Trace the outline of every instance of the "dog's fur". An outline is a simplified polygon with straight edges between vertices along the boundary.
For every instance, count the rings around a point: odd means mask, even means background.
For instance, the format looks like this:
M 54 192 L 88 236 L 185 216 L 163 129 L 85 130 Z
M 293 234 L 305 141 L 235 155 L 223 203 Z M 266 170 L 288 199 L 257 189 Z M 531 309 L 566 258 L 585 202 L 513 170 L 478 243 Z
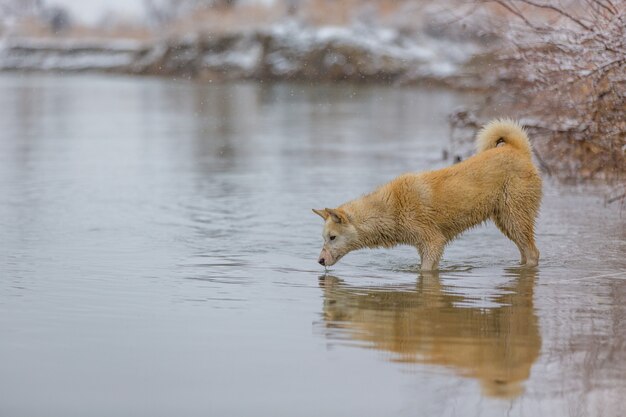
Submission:
M 532 267 L 538 265 L 539 253 L 534 242 L 534 224 L 540 206 L 542 182 L 537 169 L 533 163 L 531 146 L 526 133 L 519 124 L 510 120 L 493 120 L 479 132 L 476 140 L 477 154 L 462 162 L 443 169 L 421 173 L 409 173 L 400 176 L 369 194 L 333 209 L 312 210 L 326 221 L 323 232 L 324 244 L 319 260 L 320 265 L 330 266 L 351 251 L 363 248 L 390 247 L 400 244 L 408 244 L 416 247 L 421 257 L 421 270 L 437 270 L 445 245 L 466 230 L 491 219 L 504 234 L 516 244 L 520 251 L 522 266 Z

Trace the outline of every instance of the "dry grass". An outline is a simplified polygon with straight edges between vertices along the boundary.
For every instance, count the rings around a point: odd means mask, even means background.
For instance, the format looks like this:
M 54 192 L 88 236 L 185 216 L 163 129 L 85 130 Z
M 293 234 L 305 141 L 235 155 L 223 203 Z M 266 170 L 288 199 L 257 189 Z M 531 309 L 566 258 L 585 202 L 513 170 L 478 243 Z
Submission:
M 231 8 L 210 8 L 208 7 L 195 10 L 194 13 L 184 16 L 169 24 L 166 29 L 167 33 L 174 34 L 195 33 L 202 32 L 216 33 L 237 32 L 265 27 L 284 18 L 288 10 L 279 3 L 272 7 L 260 5 L 244 5 Z
M 409 11 L 408 6 L 422 5 L 423 6 L 432 3 L 431 1 L 385 0 L 311 0 L 305 1 L 298 12 L 298 15 L 309 23 L 315 25 L 349 25 L 358 20 L 374 20 L 380 24 L 390 24 L 401 13 Z M 415 7 L 410 7 L 413 11 Z
M 127 24 L 118 24 L 107 27 L 88 26 L 77 24 L 73 25 L 68 29 L 58 33 L 54 33 L 48 25 L 35 18 L 27 18 L 19 22 L 11 31 L 12 36 L 31 38 L 48 38 L 52 37 L 63 38 L 82 39 L 86 38 L 106 40 L 111 39 L 121 39 L 148 40 L 152 39 L 153 35 L 151 31 L 145 27 Z
M 425 8 L 444 3 L 431 0 L 308 0 L 292 2 L 288 0 L 278 0 L 270 5 L 243 4 L 232 7 L 203 7 L 195 8 L 192 12 L 180 17 L 169 23 L 168 30 L 174 33 L 191 32 L 195 30 L 208 31 L 215 33 L 236 31 L 263 27 L 287 18 L 294 18 L 308 25 L 317 26 L 349 26 L 359 22 L 381 26 L 403 27 L 414 28 L 420 26 L 423 22 L 425 14 Z M 460 3 L 456 0 L 447 0 L 444 4 Z

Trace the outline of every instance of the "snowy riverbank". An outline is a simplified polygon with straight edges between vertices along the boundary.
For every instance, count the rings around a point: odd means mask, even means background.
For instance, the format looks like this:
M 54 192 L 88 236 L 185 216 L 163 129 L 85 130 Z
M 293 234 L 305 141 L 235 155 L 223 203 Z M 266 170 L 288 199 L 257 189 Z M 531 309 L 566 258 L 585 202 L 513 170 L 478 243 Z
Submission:
M 427 35 L 409 37 L 393 29 L 370 28 L 365 26 L 345 27 L 326 26 L 320 27 L 301 26 L 291 21 L 268 28 L 231 33 L 207 34 L 193 34 L 180 37 L 149 41 L 51 38 L 6 38 L 0 42 L 0 70 L 102 71 L 137 74 L 170 75 L 216 80 L 246 79 L 393 82 L 405 83 L 431 81 L 471 85 L 476 77 L 467 67 L 472 58 L 481 48 L 475 44 L 435 38 Z

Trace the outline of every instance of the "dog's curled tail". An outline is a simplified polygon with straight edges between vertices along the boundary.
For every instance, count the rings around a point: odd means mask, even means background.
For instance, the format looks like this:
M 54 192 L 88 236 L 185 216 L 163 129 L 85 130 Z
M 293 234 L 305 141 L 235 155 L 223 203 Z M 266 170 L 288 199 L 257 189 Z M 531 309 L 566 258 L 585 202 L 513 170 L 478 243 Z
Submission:
M 502 144 L 509 145 L 531 156 L 532 150 L 530 142 L 526 132 L 519 123 L 510 119 L 497 119 L 489 122 L 479 131 L 476 141 L 477 152 L 479 153 L 496 147 Z

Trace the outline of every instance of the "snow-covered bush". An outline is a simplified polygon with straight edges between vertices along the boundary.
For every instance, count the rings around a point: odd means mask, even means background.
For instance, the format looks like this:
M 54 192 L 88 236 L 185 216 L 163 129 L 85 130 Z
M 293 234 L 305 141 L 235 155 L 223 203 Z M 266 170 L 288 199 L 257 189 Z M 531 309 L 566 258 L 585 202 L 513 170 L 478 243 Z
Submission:
M 526 123 L 536 136 L 536 148 L 547 169 L 561 176 L 569 177 L 626 180 L 626 1 L 586 0 L 565 3 L 528 0 L 497 0 L 496 2 L 515 16 L 506 35 L 509 48 L 502 56 L 501 79 L 510 103 L 526 117 Z
M 504 76 L 515 95 L 521 99 L 531 119 L 536 118 L 536 123 L 529 122 L 530 127 L 534 127 L 541 139 L 537 144 L 537 149 L 545 155 L 544 159 L 549 166 L 569 176 L 624 178 L 626 165 L 626 1 L 588 0 L 578 3 L 569 3 L 568 7 L 528 0 L 498 0 L 498 2 L 518 17 L 522 24 L 513 24 L 506 36 L 511 49 L 504 57 Z M 547 12 L 542 17 L 531 20 L 532 13 L 538 10 Z

